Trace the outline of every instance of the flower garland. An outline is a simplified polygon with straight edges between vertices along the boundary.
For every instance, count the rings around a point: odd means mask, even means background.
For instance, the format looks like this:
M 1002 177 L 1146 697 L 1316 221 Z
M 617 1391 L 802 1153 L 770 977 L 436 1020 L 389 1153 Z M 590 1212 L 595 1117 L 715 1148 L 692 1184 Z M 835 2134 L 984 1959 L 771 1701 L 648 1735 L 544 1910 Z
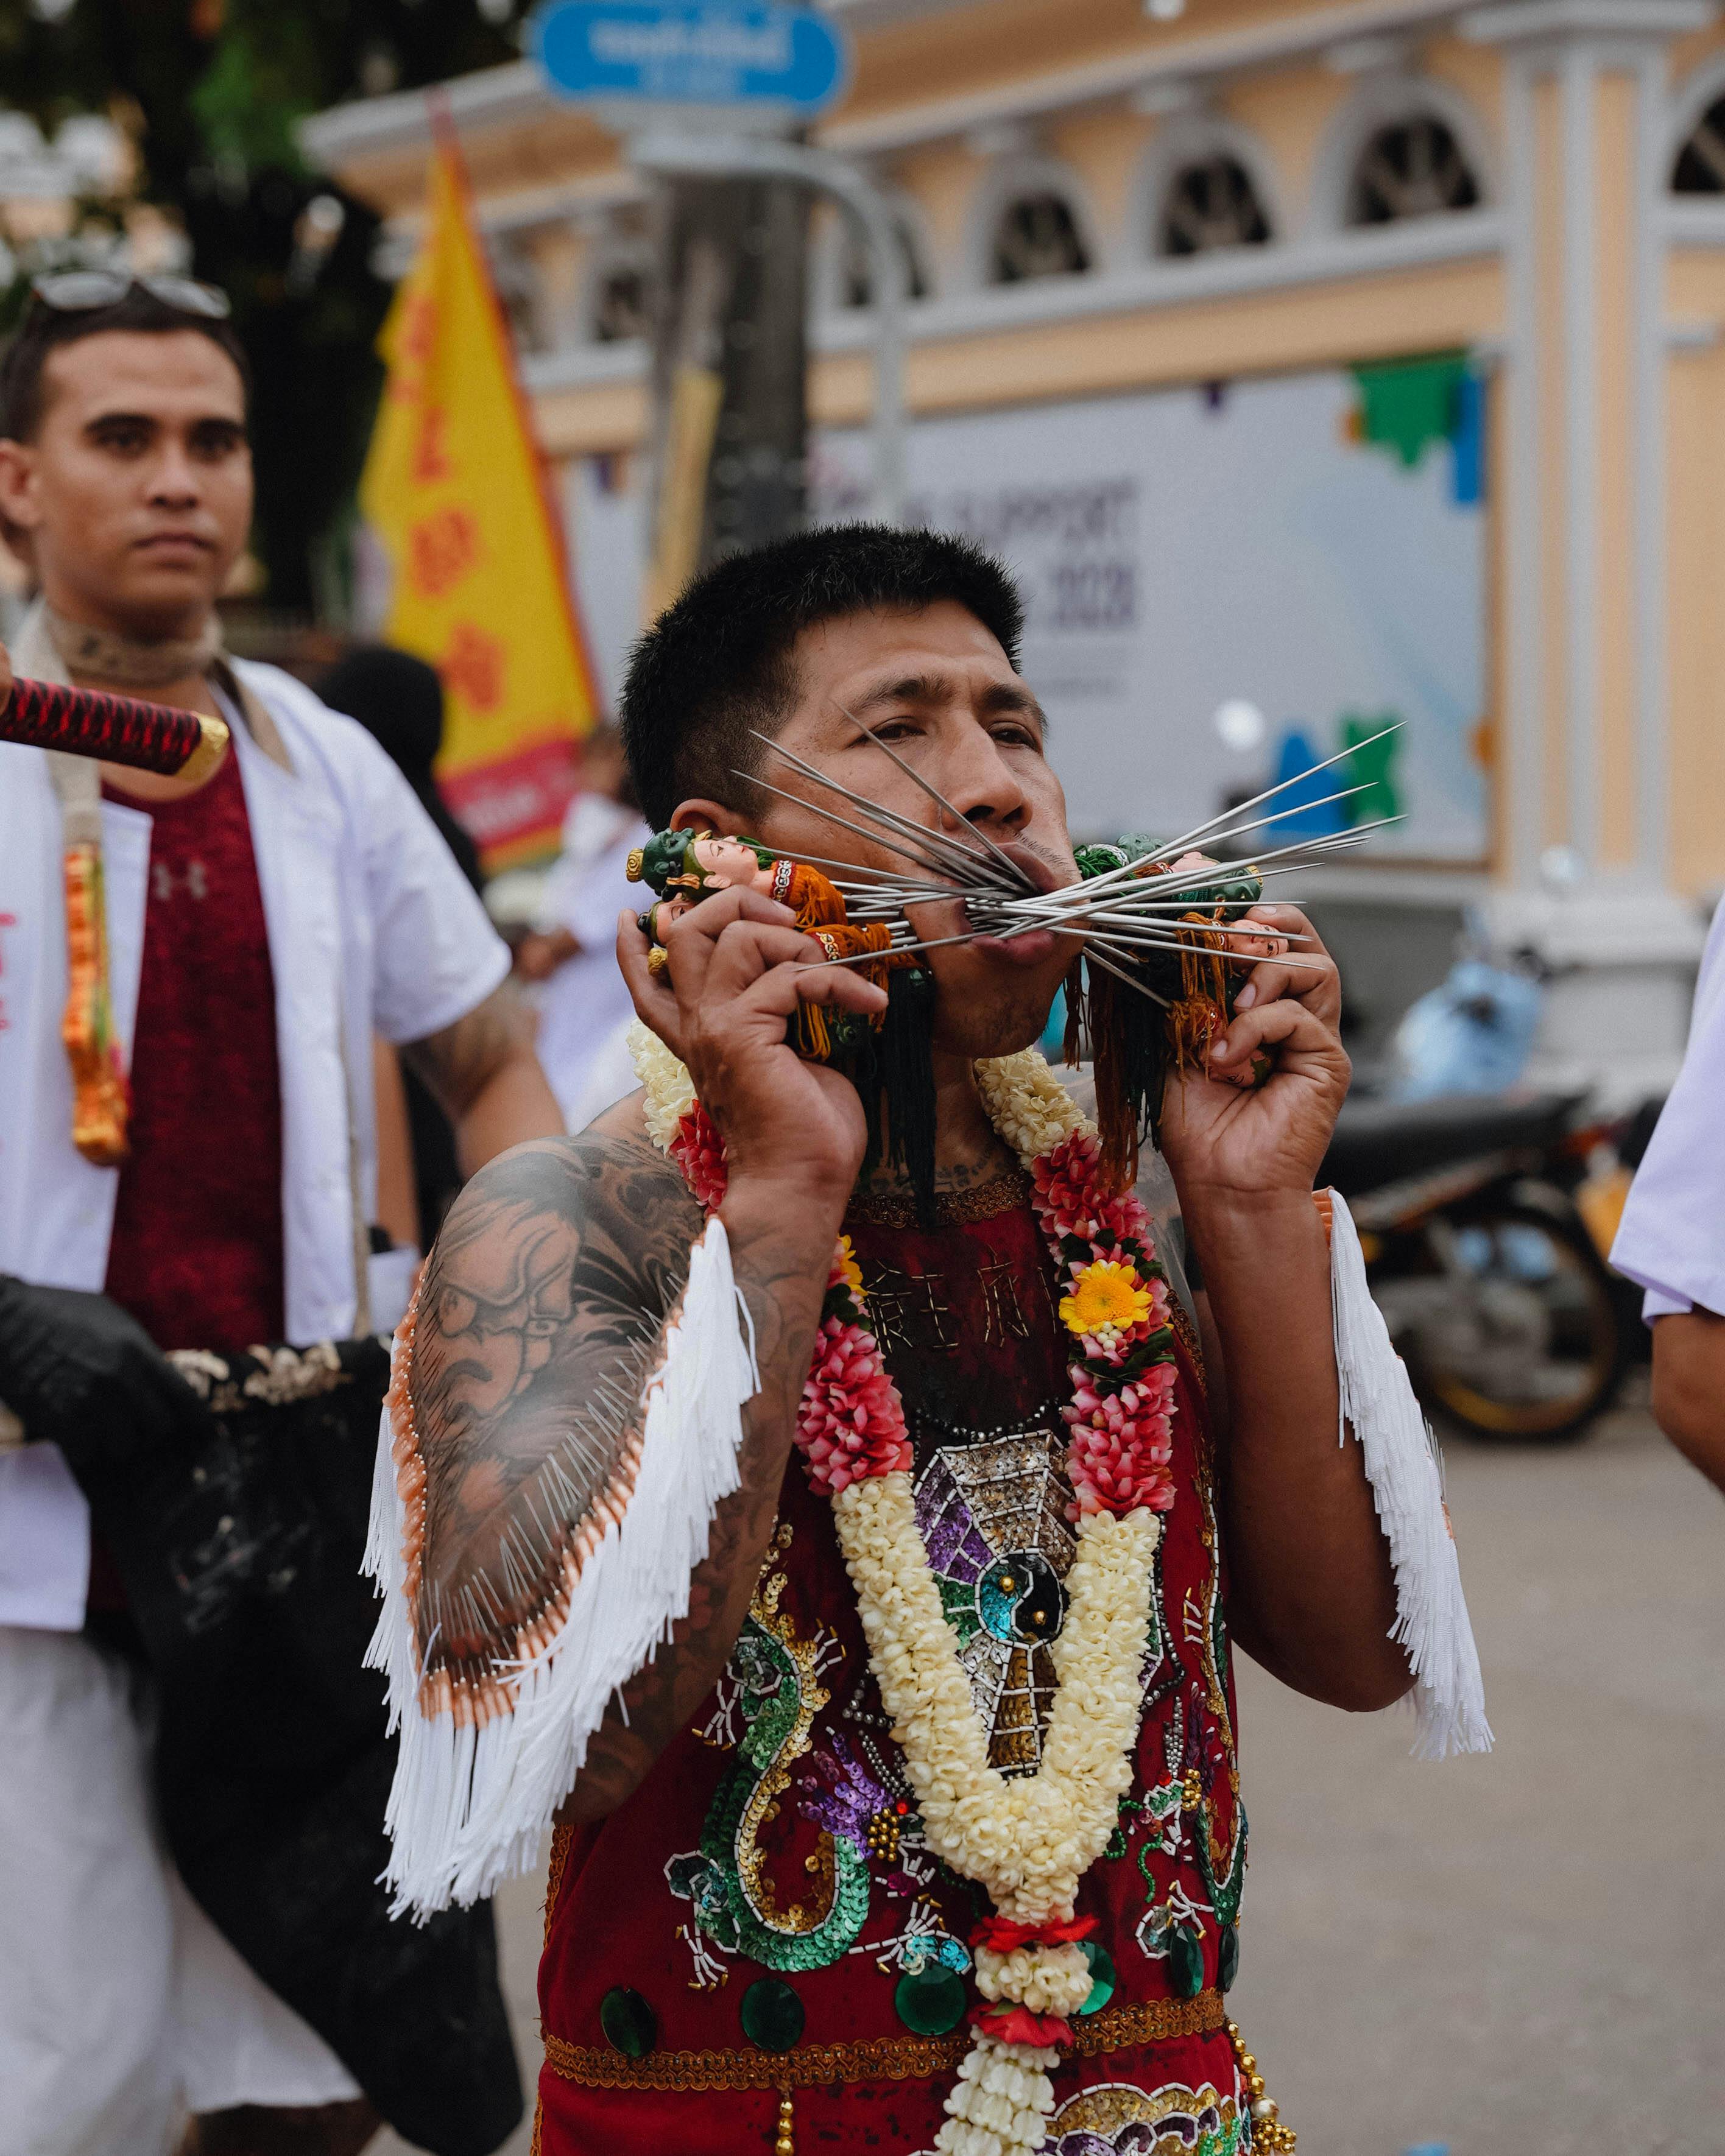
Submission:
M 978 1090 L 991 1122 L 1032 1176 L 1034 1207 L 1060 1272 L 1059 1313 L 1075 1343 L 1068 1463 L 1078 1532 L 1065 1628 L 1050 1647 L 1060 1684 L 1037 1773 L 1009 1780 L 994 1768 L 915 1517 L 911 1453 L 901 1400 L 865 1319 L 865 1293 L 847 1237 L 836 1248 L 795 1434 L 814 1488 L 829 1496 L 877 1681 L 933 1852 L 986 1889 L 998 1910 L 971 1938 L 983 2007 L 936 2145 L 948 2156 L 999 2156 L 1040 2147 L 1055 2099 L 1048 2075 L 1093 1982 L 1081 1943 L 1095 1921 L 1074 1917 L 1078 1884 L 1106 1844 L 1130 1782 L 1160 1514 L 1170 1509 L 1173 1368 L 1167 1289 L 1140 1202 L 1101 1188 L 1097 1135 L 1034 1050 L 977 1064 Z M 651 1138 L 677 1162 L 702 1207 L 716 1209 L 726 1187 L 723 1142 L 696 1100 L 687 1070 L 639 1023 L 631 1037 Z

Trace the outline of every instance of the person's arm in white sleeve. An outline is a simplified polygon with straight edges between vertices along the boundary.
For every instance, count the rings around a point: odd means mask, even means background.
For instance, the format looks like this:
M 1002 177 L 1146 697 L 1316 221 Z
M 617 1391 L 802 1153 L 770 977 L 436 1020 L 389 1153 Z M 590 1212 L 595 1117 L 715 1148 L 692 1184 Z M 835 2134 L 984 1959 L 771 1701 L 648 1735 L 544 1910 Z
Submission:
M 1646 1290 L 1644 1312 L 1653 1333 L 1652 1409 L 1661 1430 L 1697 1469 L 1725 1490 L 1725 1120 L 1718 1113 L 1718 1091 L 1725 1064 L 1725 906 L 1715 916 L 1701 968 L 1686 1057 L 1632 1185 L 1610 1256 L 1613 1266 Z
M 444 843 L 389 758 L 356 725 L 346 734 L 344 762 L 352 786 L 374 927 L 373 1024 L 434 1093 L 454 1127 L 459 1165 L 467 1176 L 517 1142 L 563 1133 L 563 1121 L 533 1050 L 534 1018 L 509 975 L 509 953 Z
M 1660 1317 L 1653 1323 L 1652 1410 L 1660 1427 L 1676 1448 L 1720 1489 L 1725 1491 L 1725 1317 L 1695 1306 L 1687 1312 Z

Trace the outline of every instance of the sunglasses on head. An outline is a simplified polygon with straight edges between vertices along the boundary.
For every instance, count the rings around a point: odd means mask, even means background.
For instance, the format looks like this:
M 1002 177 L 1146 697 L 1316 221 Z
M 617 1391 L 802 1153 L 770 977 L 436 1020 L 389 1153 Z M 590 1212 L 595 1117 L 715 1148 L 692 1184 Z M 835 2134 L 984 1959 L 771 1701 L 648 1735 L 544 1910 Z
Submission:
M 222 290 L 191 279 L 170 275 L 135 275 L 102 270 L 80 270 L 41 275 L 32 280 L 32 298 L 51 312 L 74 313 L 98 310 L 118 304 L 135 288 L 141 289 L 166 305 L 210 320 L 226 320 L 232 312 L 229 300 Z

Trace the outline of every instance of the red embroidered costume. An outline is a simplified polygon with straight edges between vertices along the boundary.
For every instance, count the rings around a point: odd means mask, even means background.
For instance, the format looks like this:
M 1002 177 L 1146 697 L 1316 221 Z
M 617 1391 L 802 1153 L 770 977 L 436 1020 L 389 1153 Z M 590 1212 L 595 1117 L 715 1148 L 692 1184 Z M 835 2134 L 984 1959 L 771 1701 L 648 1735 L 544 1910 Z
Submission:
M 547 2055 L 541 2085 L 542 2156 L 597 2150 L 717 2156 L 772 2143 L 794 2120 L 795 2146 L 927 2151 L 971 2035 L 970 1936 L 988 1900 L 929 1854 L 872 1675 L 831 1513 L 794 1453 L 783 1482 L 778 1528 L 747 1620 L 721 1681 L 628 1804 L 603 1822 L 557 1835 L 540 1995 Z M 1065 2156 L 1157 2146 L 1162 2135 L 1222 2156 L 1250 2148 L 1249 2091 L 1224 2024 L 1245 1851 L 1202 1379 L 1183 1306 L 1177 1320 L 1173 1506 L 1159 1552 L 1133 1776 L 1113 1836 L 1079 1892 L 1096 1981 L 1060 2070 L 1048 2148 Z M 1074 1544 L 1062 1406 L 1072 1397 L 1048 1252 L 1019 1172 L 941 1204 L 937 1229 L 916 1229 L 906 1200 L 857 1200 L 846 1222 L 867 1291 L 869 1319 L 903 1398 L 916 1456 L 916 1515 L 997 1768 L 1034 1772 L 1055 1687 L 1048 1644 L 1060 1630 Z

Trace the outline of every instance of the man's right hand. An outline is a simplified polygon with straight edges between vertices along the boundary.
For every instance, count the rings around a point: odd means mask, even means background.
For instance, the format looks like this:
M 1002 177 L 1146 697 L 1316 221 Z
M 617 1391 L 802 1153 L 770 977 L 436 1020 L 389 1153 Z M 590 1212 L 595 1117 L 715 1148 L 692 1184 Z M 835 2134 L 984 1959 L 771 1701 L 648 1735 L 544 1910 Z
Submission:
M 666 968 L 655 974 L 648 968 L 651 946 L 632 914 L 620 917 L 618 945 L 619 961 L 640 1017 L 688 1067 L 699 1099 L 724 1137 L 732 1178 L 829 1201 L 835 1222 L 854 1184 L 866 1144 L 866 1125 L 859 1095 L 841 1073 L 799 1057 L 787 1042 L 788 1024 L 800 1002 L 818 1004 L 873 1018 L 886 1008 L 886 993 L 846 968 L 824 965 L 821 945 L 795 928 L 792 911 L 749 890 L 730 890 L 705 900 L 679 919 L 668 932 Z
M 105 1295 L 35 1285 L 0 1274 L 0 1398 L 23 1421 L 27 1441 L 57 1441 L 75 1465 L 99 1458 L 113 1460 L 162 1445 L 183 1446 L 214 1430 L 208 1411 L 134 1318 Z

